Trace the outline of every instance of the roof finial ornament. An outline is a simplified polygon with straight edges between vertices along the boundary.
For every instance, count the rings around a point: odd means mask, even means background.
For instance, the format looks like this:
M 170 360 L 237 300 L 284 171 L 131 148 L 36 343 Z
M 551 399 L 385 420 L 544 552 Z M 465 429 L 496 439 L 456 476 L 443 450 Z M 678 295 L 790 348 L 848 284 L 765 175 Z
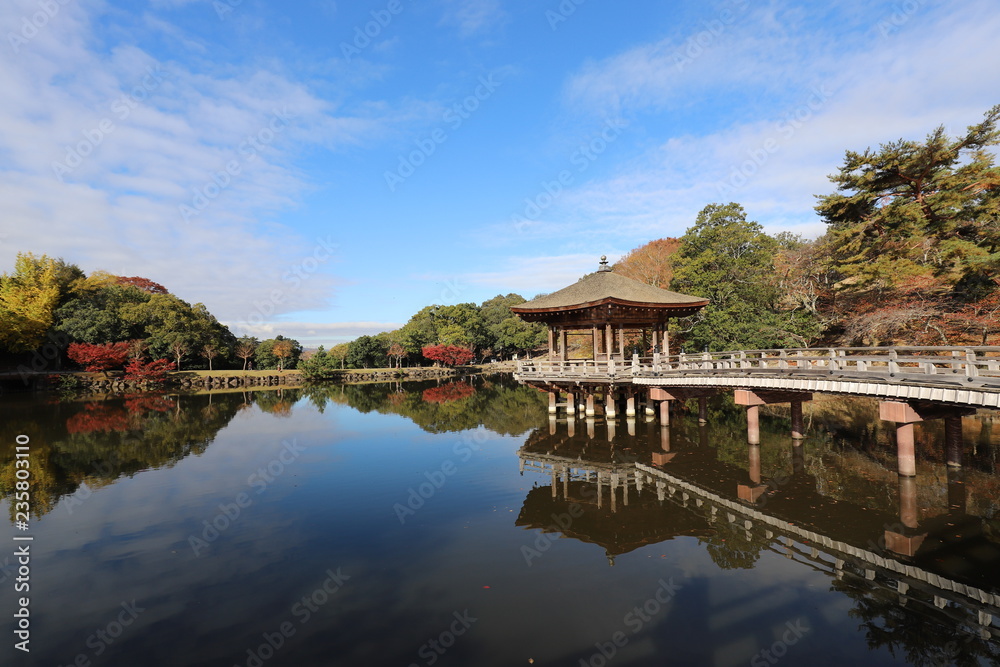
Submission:
M 611 271 L 611 269 L 608 265 L 607 259 L 606 255 L 602 255 L 601 258 L 599 271 L 604 272 Z

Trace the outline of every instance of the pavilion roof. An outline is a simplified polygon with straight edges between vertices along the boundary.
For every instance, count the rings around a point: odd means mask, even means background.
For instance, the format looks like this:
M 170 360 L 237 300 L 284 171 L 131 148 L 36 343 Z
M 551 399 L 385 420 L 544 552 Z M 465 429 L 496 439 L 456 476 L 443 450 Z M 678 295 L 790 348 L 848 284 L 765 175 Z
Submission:
M 615 273 L 609 269 L 605 268 L 582 278 L 576 283 L 552 293 L 521 304 L 511 309 L 517 313 L 532 313 L 580 308 L 610 301 L 640 305 L 647 307 L 700 307 L 708 304 L 708 300 L 702 297 L 692 296 L 655 287 Z

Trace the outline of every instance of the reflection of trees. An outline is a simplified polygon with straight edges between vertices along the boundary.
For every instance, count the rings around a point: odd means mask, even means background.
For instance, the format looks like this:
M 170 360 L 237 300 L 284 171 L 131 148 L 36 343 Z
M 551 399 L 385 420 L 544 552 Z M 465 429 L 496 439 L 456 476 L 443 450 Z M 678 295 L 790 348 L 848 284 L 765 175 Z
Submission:
M 292 407 L 300 395 L 299 391 L 294 389 L 278 389 L 280 390 L 261 392 L 253 392 L 254 401 L 259 409 L 263 412 L 275 415 L 281 417 L 289 417 L 292 411 Z
M 433 382 L 408 383 L 404 387 L 396 383 L 386 383 L 351 385 L 311 385 L 301 390 L 321 412 L 329 402 L 346 405 L 363 413 L 373 412 L 403 415 L 425 430 L 434 433 L 468 430 L 481 426 L 500 434 L 520 434 L 543 423 L 548 412 L 542 394 L 535 389 L 518 384 L 508 377 L 498 376 L 489 379 L 481 377 L 439 385 Z
M 427 402 L 436 403 L 445 403 L 464 399 L 472 396 L 476 392 L 475 388 L 465 381 L 451 381 L 439 386 L 433 387 L 423 390 L 422 395 L 422 399 Z
M 900 604 L 899 594 L 892 590 L 860 583 L 856 586 L 847 580 L 833 580 L 832 588 L 854 599 L 855 605 L 849 612 L 850 616 L 859 620 L 870 649 L 885 648 L 894 656 L 899 652 L 909 663 L 918 667 L 945 665 L 979 665 L 984 658 L 993 665 L 1000 661 L 1000 647 L 994 642 L 982 639 L 967 626 L 962 632 L 956 631 L 964 625 L 953 617 L 947 609 L 937 609 L 930 598 L 920 599 L 921 593 L 911 591 L 906 606 Z
M 50 511 L 62 497 L 73 494 L 84 483 L 91 489 L 105 486 L 122 476 L 131 476 L 140 471 L 170 466 L 192 453 L 201 454 L 239 410 L 246 407 L 246 398 L 241 394 L 174 396 L 143 394 L 96 401 L 57 402 L 47 405 L 35 402 L 19 406 L 5 405 L 0 415 L 0 437 L 5 444 L 0 453 L 0 495 L 11 500 L 16 489 L 14 443 L 18 434 L 30 437 L 30 484 L 32 513 L 39 517 Z M 274 392 L 256 392 L 251 396 L 274 404 L 286 399 L 273 399 Z M 15 508 L 11 502 L 11 517 Z

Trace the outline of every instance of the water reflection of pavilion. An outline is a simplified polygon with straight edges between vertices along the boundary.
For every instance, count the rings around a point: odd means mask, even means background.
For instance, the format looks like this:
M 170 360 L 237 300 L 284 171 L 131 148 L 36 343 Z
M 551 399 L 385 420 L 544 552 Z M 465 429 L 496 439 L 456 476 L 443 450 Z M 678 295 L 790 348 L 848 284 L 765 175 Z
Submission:
M 948 513 L 919 521 L 915 479 L 900 477 L 898 514 L 876 511 L 818 494 L 816 480 L 805 472 L 802 441 L 791 441 L 793 471 L 780 479 L 761 477 L 759 445 L 750 445 L 746 469 L 719 460 L 705 442 L 705 428 L 681 438 L 656 424 L 631 421 L 624 430 L 611 422 L 588 420 L 588 424 L 552 419 L 548 428 L 533 431 L 519 452 L 522 470 L 548 476 L 550 485 L 532 488 L 515 523 L 526 528 L 554 532 L 603 547 L 612 565 L 614 557 L 639 548 L 681 536 L 696 537 L 707 543 L 710 554 L 725 567 L 749 567 L 764 550 L 782 554 L 791 560 L 831 576 L 833 586 L 856 599 L 862 618 L 875 605 L 879 618 L 904 617 L 919 625 L 930 617 L 977 644 L 976 655 L 1000 656 L 1000 630 L 993 620 L 1000 615 L 1000 537 L 989 519 L 967 514 L 962 469 L 949 468 Z

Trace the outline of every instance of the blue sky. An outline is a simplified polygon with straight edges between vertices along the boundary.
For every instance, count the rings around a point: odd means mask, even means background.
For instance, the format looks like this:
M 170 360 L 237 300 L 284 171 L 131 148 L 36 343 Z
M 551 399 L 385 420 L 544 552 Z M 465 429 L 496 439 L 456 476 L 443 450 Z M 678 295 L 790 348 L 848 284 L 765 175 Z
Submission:
M 0 270 L 9 270 L 18 251 L 46 253 L 94 270 L 149 277 L 189 302 L 203 302 L 238 333 L 291 335 L 307 345 L 335 343 L 399 326 L 424 305 L 478 301 L 515 291 L 528 298 L 560 287 L 650 239 L 681 235 L 707 203 L 737 201 L 770 232 L 790 230 L 813 238 L 823 230 L 812 208 L 847 151 L 901 138 L 921 139 L 940 123 L 957 135 L 1000 100 L 1000 14 L 993 1 L 757 2 L 414 0 L 269 2 L 262 0 L 7 0 L 0 8 L 0 207 Z

